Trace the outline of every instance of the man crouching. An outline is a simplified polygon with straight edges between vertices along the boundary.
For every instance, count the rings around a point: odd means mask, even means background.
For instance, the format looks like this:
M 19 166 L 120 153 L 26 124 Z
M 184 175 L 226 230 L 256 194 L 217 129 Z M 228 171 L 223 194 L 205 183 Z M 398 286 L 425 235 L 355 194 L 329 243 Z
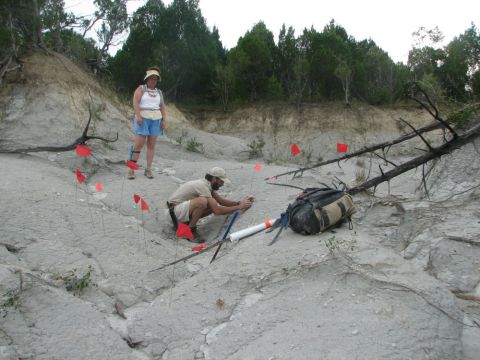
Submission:
M 224 215 L 232 213 L 237 210 L 246 209 L 251 207 L 253 200 L 253 196 L 248 196 L 241 201 L 234 201 L 223 198 L 216 191 L 226 183 L 230 183 L 223 168 L 218 167 L 214 167 L 206 174 L 204 179 L 192 180 L 183 184 L 172 194 L 167 203 L 175 228 L 177 228 L 177 223 L 187 223 L 191 228 L 194 239 L 187 240 L 197 243 L 202 243 L 206 241 L 197 236 L 196 225 L 199 219 L 207 216 L 211 214 L 220 215 Z

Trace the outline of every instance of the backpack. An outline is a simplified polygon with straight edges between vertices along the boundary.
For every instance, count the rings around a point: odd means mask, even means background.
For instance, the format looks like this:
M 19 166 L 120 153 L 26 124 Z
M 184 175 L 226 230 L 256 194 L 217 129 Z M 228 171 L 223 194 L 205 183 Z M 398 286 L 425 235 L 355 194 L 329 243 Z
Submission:
M 322 232 L 335 225 L 339 224 L 345 220 L 349 220 L 356 210 L 350 195 L 342 190 L 327 188 L 307 188 L 297 197 L 293 204 L 289 204 L 286 214 L 290 228 L 297 233 L 308 235 L 314 234 Z

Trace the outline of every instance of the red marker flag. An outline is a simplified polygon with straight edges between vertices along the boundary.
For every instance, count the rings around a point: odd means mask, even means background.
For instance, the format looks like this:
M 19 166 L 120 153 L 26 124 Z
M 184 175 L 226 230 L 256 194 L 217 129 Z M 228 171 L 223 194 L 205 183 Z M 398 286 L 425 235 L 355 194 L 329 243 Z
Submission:
M 141 199 L 139 195 L 135 194 L 134 194 L 133 198 L 135 203 L 139 204 L 138 203 L 140 200 Z
M 80 184 L 84 182 L 86 178 L 84 174 L 78 169 L 80 168 L 77 168 L 76 171 L 76 176 L 77 180 Z
M 196 251 L 197 252 L 202 250 L 206 248 L 207 244 L 204 243 L 197 246 L 193 247 L 192 246 L 192 251 Z
M 97 183 L 95 186 L 97 191 L 100 192 L 102 192 L 103 188 L 101 183 Z
M 291 153 L 294 155 L 292 156 L 297 156 L 299 155 L 301 151 L 297 144 L 292 144 L 291 147 Z
M 259 164 L 256 164 L 255 167 L 255 171 L 261 171 L 263 168 L 263 166 Z
M 189 226 L 183 223 L 178 223 L 178 226 L 176 234 L 177 237 L 186 238 L 193 240 L 194 238 L 194 237 Z
M 141 210 L 146 211 L 150 210 L 149 209 L 149 207 L 147 203 L 141 198 L 140 200 L 141 204 Z
M 88 147 L 84 145 L 77 145 L 76 148 L 76 154 L 81 157 L 87 157 L 91 154 L 92 150 Z
M 342 153 L 346 153 L 348 150 L 348 144 L 341 143 L 337 143 L 337 152 Z
M 128 167 L 133 170 L 138 170 L 139 168 L 139 167 L 135 162 L 128 160 L 126 160 L 126 163 L 127 167 Z

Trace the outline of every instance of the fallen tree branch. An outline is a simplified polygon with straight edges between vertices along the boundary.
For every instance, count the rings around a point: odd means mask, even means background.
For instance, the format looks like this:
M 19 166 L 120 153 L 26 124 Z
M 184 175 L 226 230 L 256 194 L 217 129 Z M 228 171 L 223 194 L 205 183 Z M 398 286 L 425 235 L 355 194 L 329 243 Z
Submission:
M 476 138 L 480 136 L 480 124 L 478 124 L 463 134 L 456 137 L 440 146 L 433 148 L 428 152 L 423 155 L 414 158 L 379 176 L 371 179 L 356 187 L 346 190 L 349 194 L 353 195 L 366 190 L 372 187 L 374 187 L 381 183 L 389 180 L 401 174 L 417 167 L 433 159 L 438 158 L 466 144 L 471 142 Z
M 393 140 L 362 148 L 358 151 L 350 153 L 340 157 L 320 162 L 308 167 L 301 168 L 296 170 L 286 172 L 264 179 L 265 180 L 270 180 L 273 178 L 277 178 L 282 176 L 294 174 L 294 177 L 299 173 L 336 162 L 359 156 L 364 154 L 373 152 L 377 150 L 384 149 L 393 145 L 398 144 L 415 137 L 419 134 L 432 131 L 438 129 L 443 128 L 443 124 L 435 122 L 431 124 L 404 135 L 400 137 Z
M 448 201 L 454 197 L 465 193 L 473 190 L 480 187 L 480 184 L 479 184 L 477 185 L 476 185 L 463 191 L 456 193 L 454 193 L 446 198 L 438 201 L 439 203 L 443 202 Z
M 16 246 L 5 242 L 0 242 L 0 246 L 4 246 L 9 252 L 15 253 L 19 252 L 22 248 Z
M 452 140 L 456 139 L 459 135 L 451 126 L 451 121 L 443 119 L 439 114 L 439 110 L 433 103 L 425 90 L 424 91 L 415 81 L 412 85 L 411 90 L 416 94 L 423 96 L 426 102 L 413 95 L 407 95 L 410 99 L 416 102 L 432 116 L 437 122 L 419 129 L 415 129 L 411 124 L 400 118 L 400 120 L 409 126 L 413 131 L 397 138 L 393 140 L 362 148 L 358 151 L 344 155 L 344 156 L 329 160 L 320 162 L 311 166 L 302 168 L 295 170 L 286 172 L 264 179 L 265 180 L 269 180 L 283 176 L 293 174 L 294 178 L 304 173 L 304 171 L 323 166 L 332 163 L 337 162 L 362 155 L 366 153 L 371 153 L 381 149 L 384 152 L 392 146 L 413 138 L 419 136 L 431 152 L 432 147 L 421 134 L 438 129 L 448 129 L 452 136 Z M 471 108 L 475 110 L 478 106 L 478 104 L 473 104 L 464 109 L 467 109 Z M 447 142 L 450 140 L 446 140 L 444 135 L 444 141 Z
M 455 236 L 451 235 L 453 236 L 448 236 L 448 239 L 454 241 L 456 241 L 466 243 L 470 245 L 480 246 L 480 242 L 470 239 L 458 236 Z
M 70 151 L 76 149 L 76 146 L 85 144 L 88 141 L 92 139 L 97 139 L 105 142 L 110 143 L 114 142 L 118 140 L 118 132 L 116 133 L 116 137 L 113 139 L 108 139 L 98 136 L 93 136 L 87 135 L 92 116 L 89 108 L 89 119 L 83 132 L 81 136 L 72 143 L 68 145 L 62 146 L 42 146 L 27 148 L 20 149 L 6 150 L 0 149 L 0 153 L 20 153 L 43 152 L 61 152 Z
M 459 135 L 455 131 L 449 124 L 448 122 L 443 119 L 439 116 L 439 112 L 437 108 L 430 99 L 426 91 L 421 88 L 418 83 L 414 82 L 412 85 L 414 93 L 419 93 L 427 100 L 427 104 L 420 100 L 416 97 L 410 95 L 409 98 L 417 103 L 421 106 L 434 118 L 442 124 L 445 128 L 449 130 L 453 137 L 455 138 Z
M 399 119 L 412 129 L 412 131 L 416 133 L 418 137 L 420 137 L 429 150 L 432 150 L 432 147 L 428 141 L 424 138 L 422 134 L 417 131 L 410 123 L 405 120 L 401 118 Z

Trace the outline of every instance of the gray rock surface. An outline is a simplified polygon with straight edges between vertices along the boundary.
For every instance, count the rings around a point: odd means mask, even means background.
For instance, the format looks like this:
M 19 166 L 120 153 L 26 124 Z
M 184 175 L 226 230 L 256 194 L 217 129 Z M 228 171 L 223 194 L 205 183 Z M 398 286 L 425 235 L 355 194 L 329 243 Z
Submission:
M 119 140 L 111 145 L 91 142 L 94 154 L 85 161 L 72 152 L 0 155 L 3 172 L 0 187 L 0 314 L 0 359 L 320 359 L 477 359 L 480 351 L 480 264 L 479 156 L 472 144 L 438 161 L 428 181 L 429 199 L 421 191 L 421 171 L 413 171 L 378 187 L 375 195 L 357 195 L 354 199 L 358 212 L 354 215 L 352 231 L 345 225 L 318 235 L 303 236 L 286 229 L 274 245 L 267 246 L 275 234 L 265 232 L 223 246 L 216 261 L 209 265 L 213 251 L 157 271 L 162 265 L 192 253 L 192 244 L 176 238 L 164 203 L 181 182 L 200 177 L 212 166 L 223 166 L 234 183 L 220 190 L 224 196 L 238 200 L 249 194 L 256 196 L 254 206 L 239 217 L 233 232 L 278 216 L 299 191 L 295 188 L 269 185 L 263 179 L 296 168 L 296 164 L 266 163 L 270 155 L 251 160 L 244 157 L 259 130 L 248 120 L 258 115 L 234 113 L 231 118 L 244 125 L 245 133 L 233 134 L 210 120 L 199 130 L 170 104 L 168 136 L 158 141 L 154 163 L 154 180 L 149 180 L 139 171 L 135 180 L 126 180 L 125 160 L 133 137 L 128 117 L 93 80 L 64 58 L 32 57 L 25 71 L 26 85 L 12 85 L 2 92 L 2 103 L 7 104 L 0 125 L 1 146 L 66 144 L 78 137 L 89 115 L 84 103 L 89 99 L 98 106 L 94 123 L 95 134 L 106 137 L 119 131 Z M 363 164 L 350 160 L 305 172 L 301 178 L 281 177 L 274 181 L 300 187 L 314 186 L 340 179 L 352 187 L 366 168 L 374 176 L 380 162 L 368 159 Z M 226 217 L 208 217 L 199 224 L 199 232 L 213 242 L 219 238 L 227 221 Z M 291 133 L 281 131 L 273 136 L 266 125 L 263 135 L 270 153 L 287 154 L 290 142 L 277 143 L 279 138 L 292 139 Z M 336 155 L 326 145 L 335 132 L 331 130 L 322 141 L 309 143 L 313 152 L 329 158 Z M 136 193 L 146 200 L 151 210 L 142 212 L 132 199 Z M 201 153 L 187 151 L 185 143 L 192 138 L 202 144 Z M 74 171 L 79 166 L 87 177 L 86 184 L 77 184 Z M 399 133 L 396 125 L 384 126 L 389 137 Z M 272 116 L 287 124 L 293 113 Z M 396 162 L 412 155 L 404 149 L 397 154 Z M 363 146 L 366 135 L 352 141 Z M 384 139 L 382 131 L 367 138 Z M 255 163 L 263 164 L 262 171 L 254 171 Z M 96 191 L 96 183 L 103 184 L 103 192 Z M 318 131 L 309 119 L 312 133 Z

